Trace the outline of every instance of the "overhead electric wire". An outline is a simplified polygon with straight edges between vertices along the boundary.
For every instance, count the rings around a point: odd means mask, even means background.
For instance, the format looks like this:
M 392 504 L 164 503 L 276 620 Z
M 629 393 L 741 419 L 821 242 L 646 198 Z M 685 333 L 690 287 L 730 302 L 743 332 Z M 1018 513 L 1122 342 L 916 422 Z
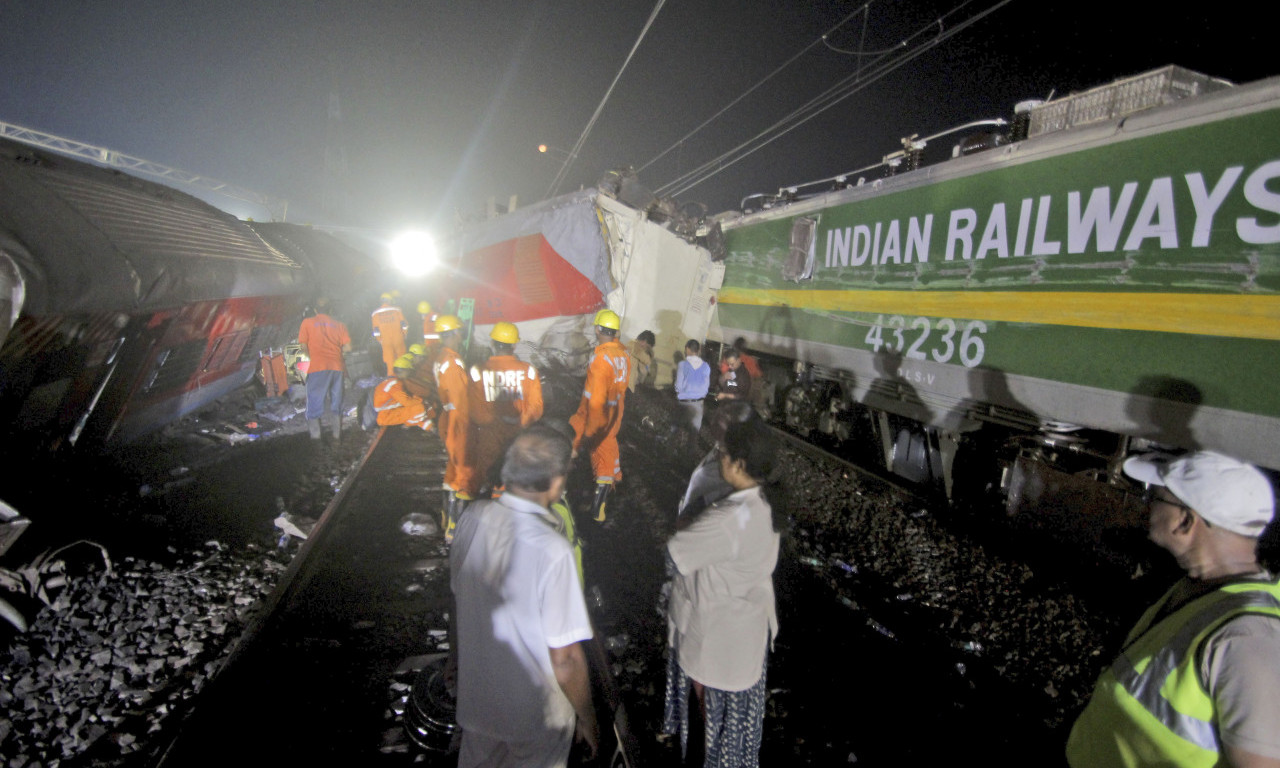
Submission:
M 884 61 L 888 54 L 880 57 L 881 61 L 872 63 L 867 70 L 860 68 L 855 74 L 845 78 L 755 135 L 718 156 L 687 172 L 655 190 L 658 195 L 671 196 L 683 193 L 754 153 L 867 86 L 938 45 L 1011 2 L 1013 0 L 1000 0 L 992 6 L 962 21 L 955 26 L 940 33 L 917 48 L 891 60 Z M 967 0 L 950 11 L 909 36 L 907 40 L 917 37 L 971 3 Z
M 567 174 L 569 169 L 585 142 L 615 88 L 664 4 L 666 0 L 658 0 L 633 46 L 593 114 L 562 165 L 555 178 L 544 195 L 544 199 L 554 196 Z
M 869 0 L 859 8 L 847 15 L 818 38 L 807 45 L 786 61 L 763 78 L 757 80 L 754 84 L 707 119 L 682 137 L 669 147 L 641 166 L 636 171 L 642 171 L 674 150 L 766 83 L 820 43 L 825 43 L 827 36 L 838 29 L 859 13 L 866 13 L 875 0 Z
M 675 195 L 684 192 L 747 157 L 815 117 L 844 99 L 912 60 L 1011 0 L 1003 1 L 961 23 L 951 30 L 941 33 L 915 49 L 898 58 L 889 60 L 888 53 L 883 55 L 869 66 L 869 75 L 861 68 L 755 135 L 713 159 L 689 171 L 654 191 L 662 195 Z M 942 20 L 938 18 L 905 39 L 910 40 L 919 36 Z M 970 4 L 971 0 L 966 0 L 941 17 L 951 16 Z

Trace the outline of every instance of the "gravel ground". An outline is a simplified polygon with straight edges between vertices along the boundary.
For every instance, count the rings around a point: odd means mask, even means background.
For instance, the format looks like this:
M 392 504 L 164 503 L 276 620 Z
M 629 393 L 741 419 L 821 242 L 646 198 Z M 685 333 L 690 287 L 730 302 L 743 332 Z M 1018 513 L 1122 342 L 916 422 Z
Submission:
M 5 623 L 0 664 L 0 766 L 143 765 L 151 757 L 149 748 L 201 690 L 298 550 L 299 539 L 282 535 L 272 521 L 284 511 L 299 518 L 317 518 L 368 445 L 369 435 L 349 428 L 341 445 L 311 446 L 301 417 L 279 424 L 259 423 L 246 393 L 196 417 L 185 419 L 160 434 L 106 460 L 33 468 L 47 475 L 31 487 L 56 488 L 65 505 L 55 526 L 36 521 L 5 560 L 12 572 L 49 551 L 48 568 L 39 576 L 50 604 L 14 598 L 30 617 L 29 631 L 18 635 Z M 69 531 L 81 542 L 67 545 Z M 22 574 L 35 583 L 36 573 Z

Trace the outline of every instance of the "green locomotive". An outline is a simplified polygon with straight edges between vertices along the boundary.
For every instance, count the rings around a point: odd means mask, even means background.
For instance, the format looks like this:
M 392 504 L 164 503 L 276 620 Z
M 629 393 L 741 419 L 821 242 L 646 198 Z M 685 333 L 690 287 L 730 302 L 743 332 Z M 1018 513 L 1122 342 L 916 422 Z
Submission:
M 908 170 L 924 144 L 914 138 L 879 166 L 893 172 L 874 181 L 851 174 L 780 191 L 762 211 L 721 219 L 728 254 L 711 337 L 727 342 L 740 338 L 763 358 L 775 415 L 800 432 L 818 431 L 873 447 L 891 472 L 946 487 L 972 479 L 961 470 L 970 449 L 999 451 L 1011 505 L 1023 504 L 1027 492 L 1116 478 L 1117 457 L 1147 446 L 1214 448 L 1273 469 L 1280 464 L 1280 159 L 1280 77 L 1236 87 L 1174 66 L 1053 101 L 1020 105 L 1011 136 L 989 137 L 975 153 L 958 148 L 951 160 Z

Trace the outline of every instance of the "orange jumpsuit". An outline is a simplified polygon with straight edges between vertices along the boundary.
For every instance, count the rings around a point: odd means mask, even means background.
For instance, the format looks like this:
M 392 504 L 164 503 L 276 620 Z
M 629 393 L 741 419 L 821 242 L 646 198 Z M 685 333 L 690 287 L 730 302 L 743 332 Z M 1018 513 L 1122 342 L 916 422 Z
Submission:
M 569 422 L 575 432 L 574 451 L 590 450 L 592 467 L 598 483 L 610 483 L 621 479 L 620 456 L 616 437 L 621 424 L 629 377 L 629 355 L 624 345 L 615 339 L 596 347 L 589 364 L 583 395 L 579 408 Z
M 432 416 L 422 399 L 408 393 L 402 380 L 396 377 L 391 377 L 379 383 L 373 393 L 374 408 L 377 413 L 377 423 L 384 426 L 403 425 L 420 427 L 425 430 L 430 429 Z
M 378 339 L 382 347 L 384 361 L 387 366 L 388 375 L 394 374 L 394 361 L 404 354 L 407 349 L 405 337 L 405 324 L 402 312 L 399 308 L 388 303 L 384 304 L 372 313 L 373 336 Z
M 458 352 L 441 345 L 434 364 L 434 375 L 442 408 L 439 418 L 438 432 L 444 440 L 448 457 L 443 480 L 445 487 L 450 490 L 474 496 L 478 489 L 478 483 L 469 454 L 469 433 L 471 426 L 469 399 L 469 380 Z
M 472 453 L 476 478 L 482 483 L 492 480 L 494 485 L 500 485 L 500 479 L 488 475 L 500 460 L 506 448 L 522 428 L 539 420 L 544 412 L 541 382 L 536 368 L 510 355 L 492 356 L 483 365 L 471 367 L 471 417 L 474 424 L 475 449 Z

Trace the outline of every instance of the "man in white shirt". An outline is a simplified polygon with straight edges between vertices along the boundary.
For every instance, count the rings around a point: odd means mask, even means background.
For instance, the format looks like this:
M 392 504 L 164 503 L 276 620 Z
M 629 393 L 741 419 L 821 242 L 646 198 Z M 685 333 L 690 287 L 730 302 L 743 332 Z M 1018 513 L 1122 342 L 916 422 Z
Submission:
M 571 454 L 571 443 L 550 428 L 533 426 L 517 436 L 505 456 L 501 475 L 507 491 L 497 500 L 476 502 L 462 515 L 450 553 L 451 585 L 455 600 L 453 649 L 456 656 L 457 720 L 463 732 L 459 766 L 565 766 L 575 733 L 593 758 L 598 746 L 598 727 L 592 703 L 586 659 L 581 643 L 593 636 L 571 546 L 559 530 L 548 506 L 562 497 Z

